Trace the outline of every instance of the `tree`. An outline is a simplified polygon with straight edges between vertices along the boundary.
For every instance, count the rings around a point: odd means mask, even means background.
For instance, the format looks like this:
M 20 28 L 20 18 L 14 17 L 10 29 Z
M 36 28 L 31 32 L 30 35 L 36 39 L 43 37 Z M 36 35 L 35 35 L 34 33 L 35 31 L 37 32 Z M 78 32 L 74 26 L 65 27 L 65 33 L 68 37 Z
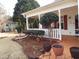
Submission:
M 18 22 L 19 25 L 22 31 L 23 30 L 25 29 L 25 23 L 26 23 L 25 19 L 21 14 L 28 11 L 36 8 L 40 6 L 39 5 L 35 0 L 18 0 L 18 2 L 15 7 L 14 10 L 13 20 L 14 22 Z
M 41 17 L 40 22 L 40 23 L 44 26 L 48 27 L 48 31 L 49 37 L 53 36 L 50 34 L 52 33 L 51 24 L 53 22 L 57 22 L 59 18 L 57 14 L 50 12 L 45 14 Z
M 54 13 L 50 12 L 45 14 L 41 17 L 40 23 L 44 26 L 50 27 L 52 22 L 57 22 L 58 20 L 58 15 Z
M 30 17 L 28 21 L 29 25 L 29 28 L 38 28 L 39 26 L 39 19 L 35 17 L 33 18 Z
M 39 20 L 37 19 L 35 19 L 33 23 L 33 28 L 38 28 L 39 26 Z

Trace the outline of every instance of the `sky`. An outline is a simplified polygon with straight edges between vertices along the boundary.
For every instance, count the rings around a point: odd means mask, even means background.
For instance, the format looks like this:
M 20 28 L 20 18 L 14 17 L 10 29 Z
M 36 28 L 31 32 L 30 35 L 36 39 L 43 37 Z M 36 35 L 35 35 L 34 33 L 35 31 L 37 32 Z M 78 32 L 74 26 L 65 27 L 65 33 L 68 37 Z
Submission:
M 16 3 L 17 3 L 17 0 L 0 0 L 0 2 L 4 7 L 7 11 L 7 14 L 11 16 L 13 15 L 14 8 Z M 44 6 L 53 2 L 55 1 L 53 0 L 37 0 L 37 2 L 41 5 L 39 6 Z

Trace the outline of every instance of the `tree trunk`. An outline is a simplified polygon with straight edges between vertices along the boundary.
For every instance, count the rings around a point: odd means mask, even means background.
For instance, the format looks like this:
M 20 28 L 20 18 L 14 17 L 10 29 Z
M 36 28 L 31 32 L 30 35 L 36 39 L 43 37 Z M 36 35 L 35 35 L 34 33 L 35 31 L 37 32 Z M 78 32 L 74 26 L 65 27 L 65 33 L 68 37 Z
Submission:
M 52 30 L 51 26 L 49 26 L 48 31 L 49 38 L 50 37 L 52 37 Z

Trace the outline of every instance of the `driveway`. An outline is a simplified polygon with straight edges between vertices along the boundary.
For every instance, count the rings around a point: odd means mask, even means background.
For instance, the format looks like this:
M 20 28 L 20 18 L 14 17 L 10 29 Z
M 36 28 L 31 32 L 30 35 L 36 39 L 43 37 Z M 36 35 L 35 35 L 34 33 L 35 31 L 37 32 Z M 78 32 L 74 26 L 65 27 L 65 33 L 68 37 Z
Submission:
M 0 38 L 1 36 L 0 41 L 0 59 L 28 59 L 26 55 L 24 53 L 22 49 L 22 46 L 20 45 L 16 42 L 11 40 L 12 38 L 19 35 L 19 34 L 5 33 L 0 33 Z

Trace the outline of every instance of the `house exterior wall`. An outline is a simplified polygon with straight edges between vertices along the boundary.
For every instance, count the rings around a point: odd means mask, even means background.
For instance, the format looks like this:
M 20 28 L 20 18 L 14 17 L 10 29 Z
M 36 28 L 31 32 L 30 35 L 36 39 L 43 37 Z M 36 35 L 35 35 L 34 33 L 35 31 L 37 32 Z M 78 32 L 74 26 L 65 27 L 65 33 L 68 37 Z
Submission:
M 68 26 L 67 30 L 62 29 L 62 34 L 65 35 L 75 35 L 75 15 L 78 14 L 78 7 L 76 6 L 74 7 L 68 8 L 61 11 L 61 16 L 66 15 L 67 15 L 67 28 Z

